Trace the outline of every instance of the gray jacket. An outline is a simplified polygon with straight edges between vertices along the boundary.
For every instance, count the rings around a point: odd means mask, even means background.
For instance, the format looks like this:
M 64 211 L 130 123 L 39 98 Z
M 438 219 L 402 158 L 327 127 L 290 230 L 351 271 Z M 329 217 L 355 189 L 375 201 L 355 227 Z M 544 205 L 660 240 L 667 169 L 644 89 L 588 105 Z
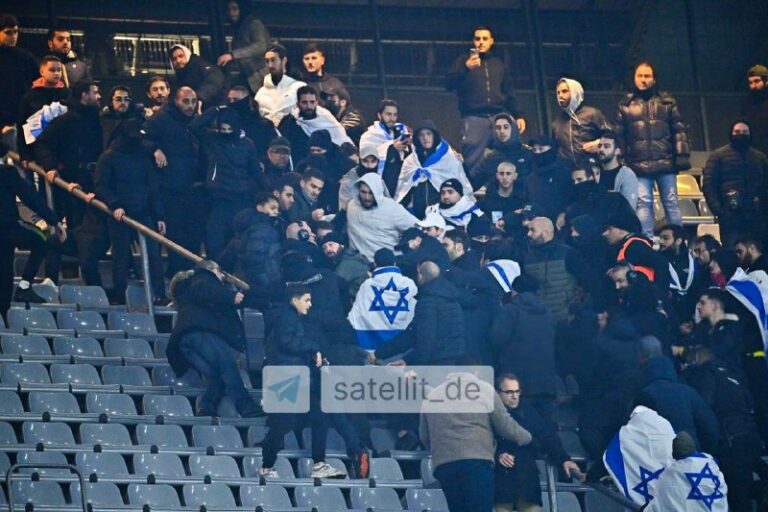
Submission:
M 638 192 L 638 180 L 636 175 L 632 169 L 625 165 L 622 165 L 617 174 L 615 182 L 614 191 L 619 193 L 626 198 L 631 207 L 636 210 L 637 206 Z
M 421 441 L 431 452 L 434 467 L 461 460 L 475 459 L 495 461 L 496 436 L 511 440 L 520 445 L 528 445 L 532 439 L 531 434 L 517 423 L 508 413 L 502 401 L 490 385 L 481 382 L 485 392 L 493 396 L 493 411 L 489 413 L 476 412 L 426 413 L 422 409 L 419 432 Z M 440 395 L 442 386 L 438 386 L 428 396 Z M 462 378 L 469 374 L 461 374 Z
M 264 77 L 267 73 L 264 57 L 267 48 L 271 41 L 269 31 L 260 20 L 251 15 L 244 20 L 235 34 L 232 41 L 232 49 L 231 53 L 240 66 L 244 77 L 247 79 L 250 89 L 255 92 L 263 85 Z

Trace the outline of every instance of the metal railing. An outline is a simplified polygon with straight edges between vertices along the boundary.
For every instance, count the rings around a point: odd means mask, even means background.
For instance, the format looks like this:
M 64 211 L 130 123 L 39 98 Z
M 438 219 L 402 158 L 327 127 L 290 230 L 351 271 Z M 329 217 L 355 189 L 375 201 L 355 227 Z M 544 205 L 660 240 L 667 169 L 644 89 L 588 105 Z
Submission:
M 148 255 L 146 245 L 146 237 L 196 264 L 204 260 L 203 257 L 187 249 L 127 215 L 123 215 L 119 221 L 137 232 L 141 251 L 142 269 L 144 276 L 144 288 L 147 299 L 148 312 L 153 315 L 153 295 L 150 277 Z M 96 209 L 101 211 L 114 219 L 113 210 L 100 200 L 83 191 L 77 183 L 70 183 L 57 176 L 51 179 L 46 176 L 46 171 L 35 162 L 30 162 L 27 168 L 37 174 L 46 187 L 46 196 L 49 207 L 53 207 L 50 185 L 54 185 Z M 222 272 L 225 280 L 242 290 L 246 290 L 250 288 L 248 284 L 239 278 L 226 272 Z M 19 154 L 9 151 L 8 156 L 15 162 L 20 162 Z
M 8 493 L 8 498 L 7 511 L 14 512 L 16 508 L 14 501 L 15 497 L 13 492 L 12 479 L 16 470 L 21 469 L 67 469 L 76 474 L 80 487 L 80 492 L 81 504 L 83 512 L 89 512 L 89 509 L 86 498 L 86 490 L 85 481 L 81 473 L 77 467 L 69 464 L 47 463 L 40 462 L 38 463 L 26 463 L 14 464 L 7 470 L 5 480 Z M 45 504 L 38 504 L 44 506 Z M 23 475 L 26 477 L 29 475 Z

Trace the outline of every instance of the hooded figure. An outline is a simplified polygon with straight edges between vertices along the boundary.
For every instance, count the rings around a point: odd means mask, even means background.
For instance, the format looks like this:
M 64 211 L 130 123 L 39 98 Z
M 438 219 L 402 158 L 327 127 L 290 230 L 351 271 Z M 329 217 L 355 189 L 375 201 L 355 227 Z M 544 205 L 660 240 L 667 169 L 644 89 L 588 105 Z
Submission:
M 347 204 L 348 235 L 351 247 L 355 249 L 372 262 L 374 254 L 378 249 L 385 248 L 391 249 L 399 242 L 401 233 L 417 224 L 418 219 L 412 215 L 401 205 L 387 196 L 382 178 L 376 173 L 369 173 L 364 175 L 356 181 L 357 195 Z
M 425 120 L 418 124 L 414 132 L 414 141 L 415 151 L 404 160 L 395 194 L 395 201 L 405 205 L 412 205 L 411 209 L 418 217 L 423 217 L 427 206 L 437 203 L 439 199 L 439 189 L 444 182 L 452 178 L 458 179 L 464 189 L 464 194 L 474 200 L 473 188 L 466 176 L 462 165 L 447 142 L 443 139 L 434 122 L 430 120 Z M 420 139 L 422 131 L 430 131 L 432 135 L 432 145 L 427 148 Z
M 253 142 L 259 159 L 263 159 L 266 155 L 267 150 L 271 141 L 279 135 L 272 123 L 260 115 L 258 106 L 254 101 L 252 96 L 247 96 L 239 100 L 229 103 L 228 107 L 236 111 L 240 117 L 241 128 L 247 137 Z
M 493 181 L 499 164 L 506 161 L 515 165 L 518 174 L 523 182 L 531 172 L 533 164 L 532 154 L 529 148 L 522 144 L 520 133 L 514 120 L 509 114 L 504 113 L 494 116 L 494 124 L 493 137 L 481 160 L 470 172 L 470 180 L 476 189 Z M 499 138 L 500 133 L 496 125 L 501 122 L 509 125 L 510 134 L 508 139 L 503 141 Z
M 567 78 L 561 78 L 557 83 L 558 91 L 564 83 L 570 92 L 570 97 L 567 105 L 560 101 L 562 95 L 558 94 L 558 101 L 561 111 L 552 123 L 552 136 L 557 142 L 559 155 L 564 159 L 573 162 L 583 157 L 585 153 L 595 153 L 597 149 L 597 141 L 603 131 L 610 128 L 602 112 L 595 108 L 583 104 L 584 96 L 584 89 L 578 81 Z M 584 145 L 588 143 L 594 144 L 589 150 L 584 150 Z
M 752 129 L 753 144 L 755 148 L 767 155 L 768 155 L 768 67 L 761 65 L 754 65 L 748 72 L 748 77 L 761 77 L 763 84 L 763 88 L 750 89 L 749 94 L 745 99 L 741 108 L 741 115 L 747 119 Z
M 175 44 L 169 50 L 169 56 L 172 56 L 175 50 L 182 49 L 187 63 L 180 69 L 173 65 L 173 59 L 171 59 L 172 66 L 176 74 L 173 86 L 174 91 L 183 86 L 189 86 L 196 91 L 198 98 L 206 109 L 218 105 L 225 104 L 226 85 L 224 76 L 217 66 L 206 61 L 197 55 L 193 54 L 190 49 L 183 45 Z
M 556 140 L 546 136 L 541 136 L 530 141 L 530 145 L 543 148 L 533 154 L 534 170 L 528 177 L 526 181 L 530 202 L 538 206 L 541 214 L 550 218 L 554 222 L 560 213 L 564 213 L 566 208 L 571 201 L 572 193 L 572 183 L 569 170 L 565 162 L 558 154 Z

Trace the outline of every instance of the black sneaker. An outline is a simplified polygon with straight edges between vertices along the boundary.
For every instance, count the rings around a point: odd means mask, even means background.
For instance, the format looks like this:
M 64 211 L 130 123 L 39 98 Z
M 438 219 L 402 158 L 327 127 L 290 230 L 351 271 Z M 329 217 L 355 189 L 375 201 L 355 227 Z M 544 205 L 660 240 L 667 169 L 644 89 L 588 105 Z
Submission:
M 36 303 L 44 303 L 47 301 L 35 292 L 31 287 L 26 289 L 22 289 L 17 287 L 15 291 L 14 298 L 15 302 Z

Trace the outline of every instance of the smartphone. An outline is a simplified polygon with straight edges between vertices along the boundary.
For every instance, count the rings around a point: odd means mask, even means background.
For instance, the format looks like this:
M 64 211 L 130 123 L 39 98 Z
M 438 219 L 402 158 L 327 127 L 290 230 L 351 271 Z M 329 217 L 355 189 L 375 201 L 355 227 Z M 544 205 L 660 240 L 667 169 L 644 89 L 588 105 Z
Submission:
M 475 48 L 472 48 L 469 50 L 470 56 L 475 56 L 479 55 L 479 51 Z

